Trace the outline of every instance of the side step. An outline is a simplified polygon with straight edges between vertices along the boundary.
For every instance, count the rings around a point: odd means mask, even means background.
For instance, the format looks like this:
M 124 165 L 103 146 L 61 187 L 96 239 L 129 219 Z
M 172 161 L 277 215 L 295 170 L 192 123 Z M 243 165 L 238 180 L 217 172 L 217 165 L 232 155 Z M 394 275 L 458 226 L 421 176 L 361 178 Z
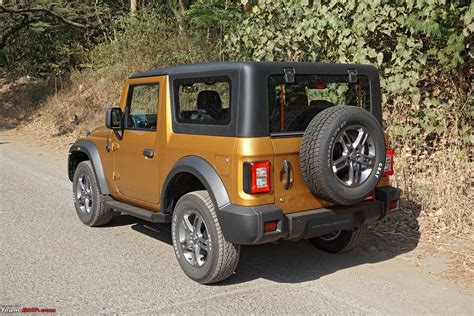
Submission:
M 104 199 L 104 203 L 108 206 L 116 210 L 122 211 L 127 214 L 144 220 L 155 223 L 171 223 L 171 214 L 166 214 L 159 212 L 155 212 L 121 202 L 115 200 L 109 197 Z

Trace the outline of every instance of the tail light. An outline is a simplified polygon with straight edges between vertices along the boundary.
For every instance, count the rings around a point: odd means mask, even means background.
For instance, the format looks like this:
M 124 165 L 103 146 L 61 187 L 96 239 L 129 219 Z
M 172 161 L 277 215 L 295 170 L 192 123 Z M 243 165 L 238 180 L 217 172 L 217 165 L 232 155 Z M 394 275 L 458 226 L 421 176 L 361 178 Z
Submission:
M 389 201 L 389 210 L 398 209 L 399 207 L 399 200 L 393 200 Z
M 246 194 L 264 193 L 271 191 L 270 178 L 270 173 L 271 165 L 269 161 L 258 161 L 256 162 L 245 162 L 243 168 L 243 189 Z
M 278 228 L 278 221 L 269 221 L 264 223 L 264 231 L 265 233 L 272 232 L 276 231 Z
M 394 162 L 394 153 L 392 149 L 387 149 L 386 152 L 385 164 L 383 176 L 387 176 L 395 174 L 394 173 L 394 168 L 393 170 Z

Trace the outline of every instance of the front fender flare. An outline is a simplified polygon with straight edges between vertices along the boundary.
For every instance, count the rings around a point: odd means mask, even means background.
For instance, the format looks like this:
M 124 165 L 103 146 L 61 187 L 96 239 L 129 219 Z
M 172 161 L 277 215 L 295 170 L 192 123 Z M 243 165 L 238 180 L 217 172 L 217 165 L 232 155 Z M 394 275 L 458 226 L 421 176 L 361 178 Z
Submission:
M 73 152 L 81 152 L 86 154 L 91 162 L 95 172 L 97 182 L 99 185 L 100 193 L 104 195 L 109 195 L 110 193 L 105 177 L 103 169 L 99 152 L 96 145 L 93 142 L 81 140 L 82 141 L 77 141 L 71 146 L 69 150 L 68 165 L 68 171 L 69 179 L 72 181 L 71 173 L 73 177 L 71 170 L 72 165 L 71 158 Z

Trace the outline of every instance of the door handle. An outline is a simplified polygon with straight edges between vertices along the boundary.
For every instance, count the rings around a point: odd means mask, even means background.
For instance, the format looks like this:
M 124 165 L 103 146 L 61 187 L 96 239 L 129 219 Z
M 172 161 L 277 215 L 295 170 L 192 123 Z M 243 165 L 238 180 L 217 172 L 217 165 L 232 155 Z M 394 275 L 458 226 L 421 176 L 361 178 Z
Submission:
M 284 189 L 287 190 L 289 189 L 292 182 L 291 179 L 291 165 L 290 161 L 286 160 L 283 161 L 283 166 L 284 172 L 286 175 L 286 180 L 284 185 Z
M 143 154 L 146 158 L 153 158 L 154 156 L 154 150 L 152 149 L 144 149 Z

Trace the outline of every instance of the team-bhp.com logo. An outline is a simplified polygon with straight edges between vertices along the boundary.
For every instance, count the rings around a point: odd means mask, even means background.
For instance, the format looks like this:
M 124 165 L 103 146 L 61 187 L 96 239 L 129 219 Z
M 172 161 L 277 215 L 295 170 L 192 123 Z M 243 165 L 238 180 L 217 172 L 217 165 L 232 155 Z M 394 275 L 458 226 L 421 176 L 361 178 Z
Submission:
M 24 307 L 9 305 L 0 305 L 0 313 L 53 313 L 57 312 L 55 308 L 49 308 L 29 307 Z

